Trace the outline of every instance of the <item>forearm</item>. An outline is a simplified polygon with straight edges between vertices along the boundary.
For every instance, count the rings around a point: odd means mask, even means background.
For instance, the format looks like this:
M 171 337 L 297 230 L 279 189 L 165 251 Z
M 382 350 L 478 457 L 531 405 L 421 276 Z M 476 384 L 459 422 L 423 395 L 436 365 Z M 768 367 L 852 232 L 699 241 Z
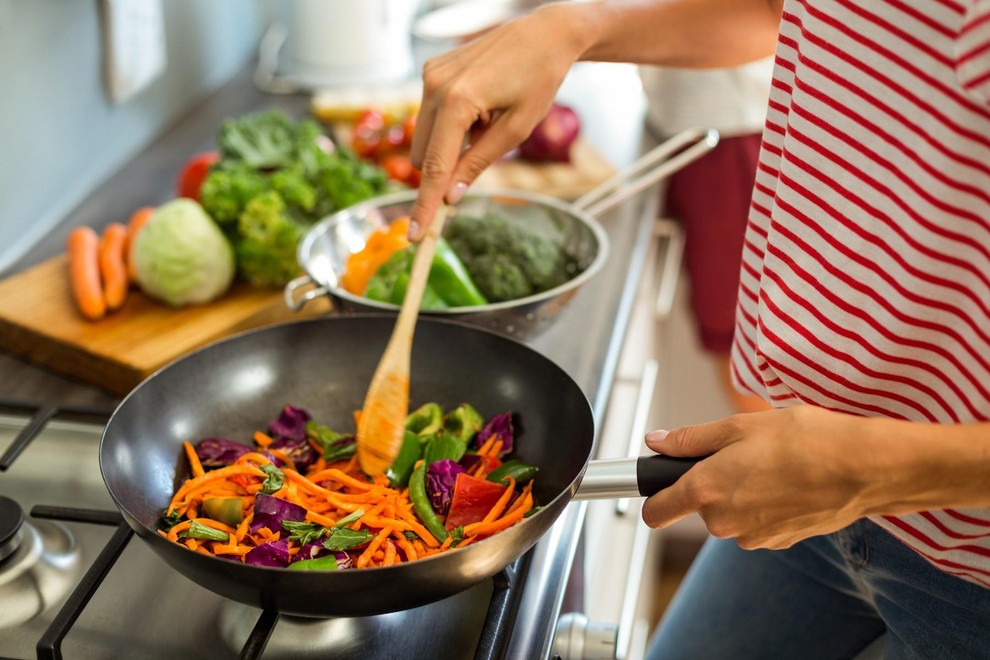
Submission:
M 862 505 L 866 514 L 894 514 L 945 508 L 990 507 L 990 423 L 952 424 L 925 424 L 892 420 L 875 420 L 869 420 L 865 446 L 871 448 L 860 463 L 859 470 L 863 480 Z
M 568 2 L 546 6 L 539 10 L 554 18 L 546 23 L 564 31 L 572 41 L 569 45 L 579 53 L 578 59 L 589 61 L 626 62 L 688 68 L 706 68 L 735 66 L 772 54 L 776 43 L 780 17 L 780 3 L 774 0 L 596 0 L 591 2 Z

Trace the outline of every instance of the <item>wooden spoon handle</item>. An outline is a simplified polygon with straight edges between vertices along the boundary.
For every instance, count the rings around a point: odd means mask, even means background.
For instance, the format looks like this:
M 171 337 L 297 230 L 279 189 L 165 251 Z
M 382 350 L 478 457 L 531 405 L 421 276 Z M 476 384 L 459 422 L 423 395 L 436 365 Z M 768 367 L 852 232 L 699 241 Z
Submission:
M 438 238 L 442 233 L 449 210 L 444 204 L 438 211 L 422 239 L 417 247 L 406 292 L 390 342 L 401 341 L 408 344 L 410 350 L 414 330 L 432 263 Z
M 405 296 L 389 341 L 373 376 L 363 406 L 356 439 L 358 460 L 363 471 L 372 476 L 385 473 L 397 455 L 403 439 L 405 419 L 408 414 L 408 400 L 410 361 L 413 335 L 422 297 L 431 267 L 437 241 L 442 232 L 449 209 L 442 205 L 417 248 Z

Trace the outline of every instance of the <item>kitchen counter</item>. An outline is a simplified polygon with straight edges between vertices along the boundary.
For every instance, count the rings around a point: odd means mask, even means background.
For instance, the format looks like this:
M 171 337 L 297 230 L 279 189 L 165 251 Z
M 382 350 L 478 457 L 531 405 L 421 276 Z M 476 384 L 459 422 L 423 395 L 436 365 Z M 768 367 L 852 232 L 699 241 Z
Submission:
M 62 252 L 70 230 L 79 223 L 99 227 L 113 221 L 123 221 L 139 206 L 161 204 L 173 197 L 176 175 L 190 155 L 214 148 L 216 128 L 224 118 L 262 109 L 280 108 L 297 117 L 308 114 L 309 96 L 302 94 L 276 96 L 259 91 L 252 83 L 252 70 L 245 70 L 192 110 L 100 186 L 53 231 L 1 276 L 8 276 Z M 601 414 L 619 343 L 629 316 L 622 293 L 627 283 L 638 281 L 648 235 L 643 221 L 642 203 L 650 203 L 641 196 L 600 218 L 611 240 L 611 258 L 601 273 L 581 291 L 554 327 L 531 344 L 559 362 L 578 381 Z M 584 122 L 583 135 L 616 166 L 627 165 L 638 150 L 642 110 L 630 69 L 621 65 L 586 64 L 577 66 L 562 88 L 560 98 L 578 108 Z M 53 405 L 113 406 L 119 399 L 115 394 L 60 376 L 0 351 L 0 400 L 43 402 Z

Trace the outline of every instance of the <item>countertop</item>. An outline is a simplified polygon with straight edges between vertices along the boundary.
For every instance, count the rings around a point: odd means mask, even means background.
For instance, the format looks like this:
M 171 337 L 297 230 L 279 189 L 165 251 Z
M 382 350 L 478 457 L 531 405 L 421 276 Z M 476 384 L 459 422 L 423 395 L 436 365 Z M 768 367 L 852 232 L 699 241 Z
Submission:
M 309 94 L 273 95 L 258 90 L 252 82 L 252 70 L 246 69 L 190 111 L 87 197 L 56 229 L 2 275 L 8 276 L 62 252 L 69 232 L 75 225 L 86 224 L 96 227 L 127 218 L 136 207 L 163 203 L 174 196 L 174 179 L 189 155 L 214 148 L 216 129 L 222 119 L 256 110 L 280 108 L 299 118 L 309 112 Z M 597 414 L 602 415 L 620 343 L 628 320 L 630 289 L 638 281 L 650 231 L 642 204 L 652 204 L 654 195 L 642 194 L 599 218 L 609 235 L 611 250 L 609 260 L 602 272 L 579 293 L 555 326 L 530 344 L 552 358 L 573 375 L 593 403 Z M 640 145 L 642 110 L 632 69 L 623 65 L 586 64 L 577 66 L 561 88 L 561 99 L 577 108 L 583 119 L 583 133 L 588 141 L 618 168 L 626 165 L 635 157 Z M 114 406 L 120 397 L 53 373 L 0 351 L 0 399 L 60 406 Z

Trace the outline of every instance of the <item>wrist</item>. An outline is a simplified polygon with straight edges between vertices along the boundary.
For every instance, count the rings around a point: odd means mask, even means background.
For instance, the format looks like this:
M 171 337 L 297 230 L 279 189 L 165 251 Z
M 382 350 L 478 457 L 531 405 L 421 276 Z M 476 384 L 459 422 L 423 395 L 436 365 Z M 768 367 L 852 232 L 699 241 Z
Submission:
M 601 3 L 596 1 L 582 2 L 567 0 L 543 5 L 532 12 L 531 16 L 536 20 L 541 21 L 545 28 L 542 32 L 556 35 L 558 38 L 553 41 L 555 49 L 561 48 L 568 53 L 572 62 L 580 61 L 594 46 L 600 37 L 601 22 Z
M 953 507 L 990 507 L 990 424 L 931 424 L 884 419 L 865 420 L 862 457 L 855 469 L 861 487 L 859 500 L 865 515 L 889 515 Z

